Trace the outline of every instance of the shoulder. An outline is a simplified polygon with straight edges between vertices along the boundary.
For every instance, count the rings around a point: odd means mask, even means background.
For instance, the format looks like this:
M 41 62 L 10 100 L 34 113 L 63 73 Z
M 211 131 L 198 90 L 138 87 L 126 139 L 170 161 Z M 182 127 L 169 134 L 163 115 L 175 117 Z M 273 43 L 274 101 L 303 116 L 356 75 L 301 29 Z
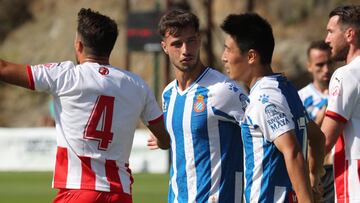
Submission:
M 313 86 L 312 83 L 309 83 L 309 84 L 299 90 L 298 93 L 301 99 L 303 100 L 308 97 L 311 96 L 312 96 L 312 91 L 313 93 L 312 89 L 313 91 L 312 86 Z

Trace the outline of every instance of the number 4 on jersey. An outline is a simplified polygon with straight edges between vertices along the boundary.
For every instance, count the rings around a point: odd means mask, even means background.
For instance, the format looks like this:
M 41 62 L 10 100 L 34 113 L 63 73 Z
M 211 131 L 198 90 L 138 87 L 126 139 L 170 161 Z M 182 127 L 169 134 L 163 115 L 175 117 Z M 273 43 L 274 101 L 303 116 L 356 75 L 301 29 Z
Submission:
M 99 141 L 98 149 L 102 150 L 106 150 L 111 142 L 113 137 L 113 133 L 111 132 L 113 112 L 114 101 L 115 97 L 105 96 L 102 95 L 98 97 L 89 119 L 85 127 L 84 134 L 84 138 L 87 139 Z

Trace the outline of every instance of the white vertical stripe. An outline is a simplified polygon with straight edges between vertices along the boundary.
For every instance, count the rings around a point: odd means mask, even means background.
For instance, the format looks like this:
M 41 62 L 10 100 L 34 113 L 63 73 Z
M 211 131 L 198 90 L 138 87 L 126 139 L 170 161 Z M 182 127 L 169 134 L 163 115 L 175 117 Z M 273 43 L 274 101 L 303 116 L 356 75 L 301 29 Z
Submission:
M 346 177 L 348 182 L 348 187 L 349 199 L 350 197 L 349 202 L 359 202 L 360 200 L 360 175 L 358 172 L 358 160 L 354 159 L 352 160 L 348 160 L 349 165 L 348 170 L 348 177 Z
M 263 144 L 263 137 L 259 138 L 258 136 L 255 137 L 253 136 L 261 132 L 255 132 L 255 130 L 251 128 L 250 129 L 252 137 L 254 161 L 254 166 L 255 166 L 252 179 L 253 179 L 253 183 L 251 189 L 251 195 L 249 195 L 253 198 L 249 201 L 253 202 L 257 202 L 259 201 L 260 193 L 262 185 L 261 186 L 261 181 L 263 174 L 263 172 L 262 161 L 264 157 Z
M 178 195 L 178 188 L 176 180 L 177 174 L 176 155 L 176 144 L 173 129 L 172 123 L 173 111 L 176 97 L 177 93 L 176 88 L 173 88 L 171 94 L 169 104 L 167 108 L 167 116 L 166 121 L 167 129 L 171 138 L 172 155 L 172 159 L 173 175 L 170 180 L 171 182 L 172 188 L 174 195 L 174 203 L 178 203 L 178 199 L 177 201 Z
M 109 183 L 107 180 L 107 178 L 105 168 L 105 160 L 97 159 L 91 159 L 91 168 L 95 173 L 96 174 L 95 179 L 95 189 L 98 190 L 102 191 L 106 188 L 104 187 L 109 187 Z M 107 191 L 110 191 L 110 188 L 108 188 Z
M 218 129 L 219 124 L 217 119 L 209 119 L 212 118 L 216 118 L 211 107 L 211 105 L 207 105 L 208 116 L 207 121 L 208 129 L 209 143 L 211 171 L 211 185 L 209 197 L 209 202 L 211 201 L 210 200 L 214 199 L 218 200 L 219 196 L 219 190 L 221 178 L 222 171 L 221 164 L 221 151 L 220 142 L 219 127 Z M 208 104 L 212 102 L 208 100 Z
M 120 180 L 124 193 L 131 194 L 130 187 L 131 182 L 129 177 L 130 177 L 131 173 L 130 175 L 128 171 L 126 170 L 129 168 L 126 168 L 124 163 L 122 163 L 116 162 L 116 164 L 119 168 L 118 172 L 120 179 Z
M 74 152 L 70 149 L 68 149 L 68 169 L 67 184 L 66 186 L 67 188 L 80 189 L 81 184 L 82 170 L 81 161 L 77 155 L 73 153 Z
M 184 111 L 182 122 L 183 121 L 184 143 L 184 150 L 186 162 L 187 183 L 188 195 L 188 202 L 196 202 L 197 188 L 197 178 L 195 162 L 194 147 L 192 136 L 191 127 L 191 117 L 193 106 L 195 93 L 196 91 L 197 85 L 195 85 L 192 89 L 194 90 L 187 93 L 185 102 Z
M 243 173 L 241 172 L 236 172 L 235 175 L 235 192 L 234 203 L 242 203 L 243 189 L 242 185 L 243 185 L 242 181 L 243 177 Z
M 285 201 L 286 193 L 286 187 L 276 186 L 275 185 L 274 194 L 274 198 L 273 202 L 276 203 L 281 203 Z

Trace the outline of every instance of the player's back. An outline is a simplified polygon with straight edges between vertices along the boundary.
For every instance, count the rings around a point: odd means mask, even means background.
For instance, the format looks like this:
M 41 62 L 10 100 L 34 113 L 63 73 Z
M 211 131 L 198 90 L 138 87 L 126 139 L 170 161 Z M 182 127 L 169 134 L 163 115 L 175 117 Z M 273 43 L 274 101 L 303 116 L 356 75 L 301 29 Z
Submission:
M 135 75 L 108 65 L 100 65 L 96 63 L 84 63 L 76 66 L 71 61 L 57 64 L 31 66 L 35 90 L 49 92 L 54 96 L 56 128 L 58 133 L 57 142 L 58 148 L 53 187 L 58 188 L 91 189 L 105 191 L 121 191 L 129 193 L 132 180 L 128 164 L 135 128 L 140 117 L 145 124 L 161 115 L 158 105 L 153 107 L 155 99 L 145 82 Z

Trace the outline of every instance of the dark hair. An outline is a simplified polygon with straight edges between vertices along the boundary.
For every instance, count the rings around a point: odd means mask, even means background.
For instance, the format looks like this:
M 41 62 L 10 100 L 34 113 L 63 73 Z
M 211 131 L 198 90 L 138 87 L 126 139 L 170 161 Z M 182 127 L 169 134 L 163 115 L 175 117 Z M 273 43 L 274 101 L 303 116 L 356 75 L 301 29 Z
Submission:
M 274 38 L 271 26 L 264 18 L 255 13 L 246 13 L 242 14 L 232 14 L 228 15 L 222 24 L 221 27 L 223 31 L 231 36 L 236 42 L 241 52 L 245 52 L 253 49 L 257 51 L 260 55 L 260 60 L 262 64 L 271 64 L 274 47 L 275 45 Z
M 331 48 L 330 48 L 329 44 L 325 43 L 325 41 L 324 40 L 321 40 L 317 41 L 312 41 L 309 46 L 307 50 L 307 54 L 308 58 L 310 56 L 310 52 L 312 49 L 316 49 L 326 51 L 331 52 Z
M 199 20 L 197 16 L 190 12 L 183 10 L 177 9 L 166 12 L 161 18 L 158 25 L 158 30 L 159 34 L 164 38 L 167 32 L 172 35 L 176 35 L 178 31 L 186 27 L 190 26 L 194 28 L 197 33 L 199 30 Z
M 357 35 L 357 44 L 359 44 L 360 42 L 360 6 L 358 5 L 346 5 L 344 6 L 340 6 L 336 8 L 329 13 L 329 18 L 330 18 L 334 16 L 339 16 L 339 22 L 346 26 L 352 26 L 352 28 L 354 28 Z
M 118 35 L 118 30 L 116 22 L 108 17 L 99 13 L 100 12 L 95 12 L 90 9 L 86 9 L 82 8 L 78 13 L 78 24 L 77 31 L 80 36 L 85 48 L 87 54 L 90 54 L 98 56 L 109 56 L 113 48 Z

